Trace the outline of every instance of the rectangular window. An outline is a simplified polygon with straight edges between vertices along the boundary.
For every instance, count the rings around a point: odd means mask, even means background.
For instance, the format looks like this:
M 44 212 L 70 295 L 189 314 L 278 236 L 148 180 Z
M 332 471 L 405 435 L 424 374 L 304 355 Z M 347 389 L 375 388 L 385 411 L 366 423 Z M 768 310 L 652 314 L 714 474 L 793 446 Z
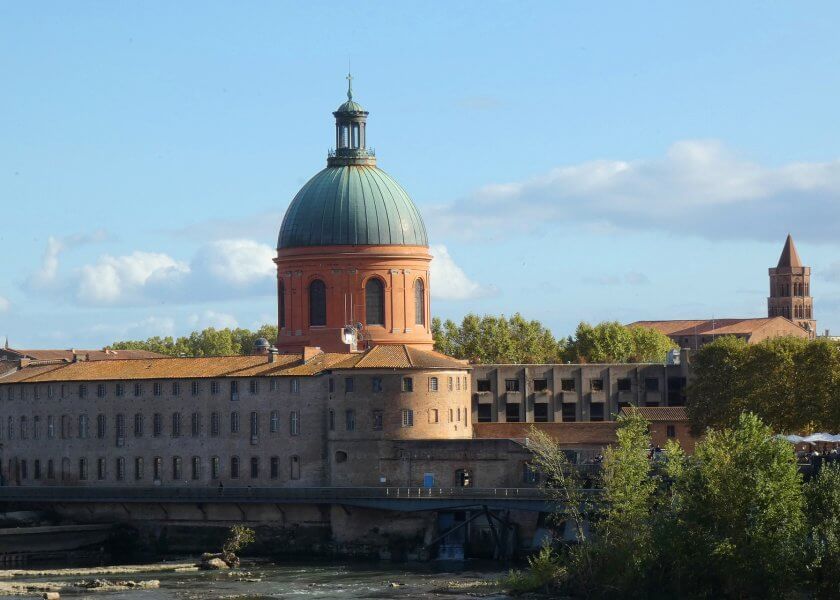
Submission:
M 176 382 L 172 382 L 172 396 L 179 396 L 181 392 L 180 386 L 180 382 L 174 381 Z
M 79 399 L 80 398 L 85 398 L 87 395 L 87 388 L 86 384 L 80 384 L 78 390 Z M 22 395 L 23 394 L 23 390 L 21 390 Z
M 35 459 L 33 462 L 33 477 L 36 481 L 37 480 L 41 479 L 41 464 L 39 459 Z
M 429 380 L 429 391 L 432 392 L 437 392 L 438 390 L 439 382 L 437 377 L 430 377 Z
M 372 414 L 372 418 L 373 430 L 377 431 L 381 431 L 383 428 L 383 410 L 374 410 Z
M 219 479 L 220 475 L 220 460 L 218 456 L 213 456 L 211 459 L 211 478 L 215 480 L 215 479 Z
M 115 422 L 116 430 L 116 443 L 118 447 L 124 445 L 125 433 L 125 416 L 122 414 L 117 414 Z
M 355 411 L 351 409 L 346 410 L 345 418 L 346 430 L 349 431 L 355 431 Z
M 547 379 L 533 379 L 533 388 L 535 392 L 540 392 L 548 390 L 548 383 Z
M 383 388 L 382 384 L 383 384 L 381 377 L 372 377 L 371 382 L 371 388 L 373 393 L 378 393 L 382 392 Z
M 87 415 L 80 415 L 78 421 L 78 437 L 81 439 L 86 439 L 89 437 L 88 424 L 88 419 Z
M 201 472 L 201 461 L 200 457 L 194 456 L 191 460 L 191 478 L 194 480 L 199 480 Z
M 534 422 L 548 422 L 549 418 L 548 403 L 544 402 L 535 402 L 534 405 Z
M 477 413 L 478 422 L 492 422 L 492 408 L 491 404 L 487 403 L 479 403 Z
M 300 434 L 300 417 L 298 411 L 291 411 L 290 416 L 290 434 L 295 436 Z
M 617 381 L 617 388 L 619 392 L 631 392 L 631 378 L 619 378 Z
M 24 440 L 28 438 L 28 421 L 26 416 L 20 416 L 20 439 Z
M 277 390 L 277 380 L 276 378 L 272 378 L 269 382 L 269 388 L 271 392 L 276 392 Z
M 259 434 L 259 417 L 258 412 L 252 411 L 250 414 L 250 434 L 252 443 L 254 443 Z
M 233 479 L 239 479 L 239 467 L 240 465 L 238 457 L 232 457 L 230 465 L 230 477 Z
M 599 378 L 590 379 L 590 392 L 599 392 L 603 391 L 603 380 Z
M 505 379 L 505 392 L 520 392 L 520 384 L 519 379 Z
M 50 383 L 47 387 L 47 397 L 49 398 L 53 398 L 54 396 L 54 386 Z
M 645 392 L 659 392 L 659 379 L 654 377 L 649 377 L 645 379 Z
M 201 432 L 201 414 L 198 412 L 193 412 L 191 416 L 191 433 L 192 437 L 199 437 Z
M 87 460 L 84 458 L 79 458 L 79 480 L 87 480 L 88 476 Z
M 676 437 L 675 429 L 675 425 L 667 425 L 666 428 L 666 434 L 668 438 L 672 438 Z
M 479 379 L 476 383 L 476 390 L 479 392 L 491 392 L 491 383 L 489 379 Z
M 413 427 L 414 420 L 413 417 L 413 410 L 407 409 L 402 409 L 402 427 Z
M 134 437 L 143 437 L 143 417 L 142 413 L 135 413 L 134 418 Z
M 233 379 L 230 383 L 230 397 L 231 401 L 239 401 L 238 381 Z
M 40 416 L 37 415 L 33 417 L 33 439 L 40 439 Z
M 270 475 L 271 479 L 279 479 L 279 456 L 272 456 L 270 459 Z
M 350 393 L 354 391 L 354 381 L 353 377 L 345 377 L 345 393 Z
M 134 397 L 138 397 L 142 396 L 142 384 L 138 383 L 135 383 L 133 387 Z
M 40 390 L 39 386 L 35 385 L 33 387 L 32 385 L 34 399 L 40 399 Z
M 219 382 L 214 380 L 215 381 L 211 381 L 211 395 L 215 395 L 219 394 L 220 390 L 220 384 Z
M 162 386 L 160 382 L 157 382 L 153 383 L 153 395 L 157 397 L 158 397 L 162 395 Z
M 20 472 L 21 479 L 27 479 L 28 477 L 28 465 L 27 460 L 23 459 L 25 460 L 21 460 L 19 464 Z
M 240 429 L 239 413 L 235 411 L 230 413 L 230 432 L 233 434 L 238 434 Z
M 106 434 L 106 416 L 103 414 L 98 414 L 97 417 L 97 438 L 101 439 L 105 438 Z
M 453 391 L 453 377 L 449 375 L 447 383 L 447 387 L 448 391 Z
M 106 458 L 97 458 L 97 480 L 106 480 Z
M 153 460 L 153 480 L 158 481 L 162 480 L 162 457 L 155 457 Z
M 461 381 L 459 376 L 457 379 L 456 377 L 456 391 L 460 391 L 461 387 Z
M 566 378 L 561 380 L 561 390 L 565 392 L 572 392 L 576 391 L 576 384 L 575 379 Z
M 47 479 L 55 479 L 55 474 L 54 461 L 50 458 L 47 462 Z
M 138 481 L 143 479 L 143 457 L 136 457 L 134 461 L 134 479 Z
M 428 414 L 429 416 L 429 423 L 431 424 L 435 424 L 439 422 L 439 416 L 438 409 L 430 409 Z
M 576 422 L 576 403 L 562 403 L 562 422 Z
M 511 403 L 506 403 L 506 422 L 520 422 L 520 404 L 515 402 Z
M 413 392 L 413 378 L 409 377 L 402 377 L 402 392 Z
M 334 431 L 335 429 L 335 412 L 333 409 L 329 409 L 328 414 L 328 427 L 329 431 Z
M 255 395 L 259 393 L 259 384 L 258 380 L 252 379 L 250 380 L 249 381 L 249 392 L 251 395 Z
M 220 435 L 220 416 L 218 412 L 211 412 L 211 436 L 216 437 Z
M 154 413 L 153 418 L 153 433 L 154 437 L 160 437 L 162 434 L 162 414 L 158 413 Z
M 250 477 L 253 479 L 257 479 L 259 476 L 259 457 L 251 457 L 250 462 Z
M 47 435 L 48 439 L 55 439 L 55 425 L 54 418 L 51 414 L 47 418 Z
M 173 457 L 172 468 L 172 479 L 177 481 L 182 479 L 182 459 L 179 456 Z
M 604 421 L 604 403 L 592 403 L 590 406 L 590 421 Z
M 295 480 L 300 479 L 300 459 L 297 455 L 290 457 L 290 479 Z
M 196 396 L 198 395 L 200 390 L 199 383 L 198 381 L 192 381 L 191 384 L 191 394 L 192 396 Z
M 98 398 L 104 398 L 105 396 L 105 385 L 103 384 L 97 384 L 97 389 L 96 394 Z
M 115 396 L 118 397 L 123 397 L 125 393 L 125 387 L 123 383 L 117 383 L 115 386 Z
M 270 416 L 270 433 L 279 433 L 279 413 L 276 411 L 271 411 Z
M 669 377 L 667 382 L 668 388 L 668 405 L 673 406 L 684 406 L 686 401 L 686 377 Z
M 300 392 L 300 381 L 299 379 L 295 377 L 290 379 L 290 393 L 295 394 L 299 394 Z

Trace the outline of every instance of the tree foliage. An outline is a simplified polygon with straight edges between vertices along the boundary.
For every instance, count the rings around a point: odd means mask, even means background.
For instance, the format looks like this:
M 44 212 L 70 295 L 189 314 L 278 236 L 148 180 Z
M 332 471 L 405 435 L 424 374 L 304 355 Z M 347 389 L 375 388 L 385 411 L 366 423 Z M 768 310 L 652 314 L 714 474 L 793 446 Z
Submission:
M 533 432 L 529 436 L 529 447 L 535 454 L 534 462 L 546 475 L 543 485 L 555 501 L 565 499 L 557 520 L 592 520 L 592 536 L 578 538 L 581 542 L 559 554 L 557 589 L 574 597 L 609 598 L 788 598 L 805 588 L 824 590 L 819 597 L 837 597 L 840 568 L 840 475 L 830 471 L 825 480 L 807 485 L 808 520 L 804 512 L 806 494 L 791 445 L 775 437 L 772 430 L 754 414 L 740 414 L 733 429 L 711 430 L 697 445 L 694 456 L 686 456 L 673 440 L 666 445 L 664 463 L 648 461 L 648 424 L 634 414 L 619 420 L 616 443 L 605 452 L 598 505 L 587 504 L 573 488 L 575 478 L 564 474 L 570 468 L 559 443 Z M 806 571 L 805 554 L 809 530 L 814 541 Z
M 125 341 L 116 342 L 110 347 L 116 350 L 145 350 L 155 352 L 169 356 L 184 356 L 193 357 L 246 355 L 254 353 L 254 342 L 259 338 L 264 337 L 272 344 L 277 337 L 277 327 L 273 325 L 264 325 L 255 331 L 242 328 L 232 329 L 227 328 L 223 329 L 207 328 L 201 331 L 192 332 L 189 336 L 174 338 L 170 336 L 164 337 L 154 336 L 145 340 Z
M 579 325 L 574 337 L 557 339 L 546 327 L 536 320 L 528 320 L 517 313 L 511 317 L 467 314 L 459 325 L 450 320 L 433 319 L 433 333 L 436 350 L 454 357 L 477 363 L 535 364 L 565 362 L 603 363 L 612 362 L 664 362 L 667 351 L 675 347 L 667 336 L 653 329 L 638 327 L 627 327 L 615 322 L 606 322 L 593 326 L 583 322 Z
M 732 337 L 724 337 L 702 347 L 692 359 L 692 382 L 688 391 L 687 411 L 696 434 L 708 427 L 728 427 L 733 425 L 743 411 L 754 412 L 776 431 L 789 432 L 817 429 L 832 431 L 840 430 L 840 348 L 836 342 L 825 340 L 810 341 L 791 337 L 772 338 L 752 345 Z

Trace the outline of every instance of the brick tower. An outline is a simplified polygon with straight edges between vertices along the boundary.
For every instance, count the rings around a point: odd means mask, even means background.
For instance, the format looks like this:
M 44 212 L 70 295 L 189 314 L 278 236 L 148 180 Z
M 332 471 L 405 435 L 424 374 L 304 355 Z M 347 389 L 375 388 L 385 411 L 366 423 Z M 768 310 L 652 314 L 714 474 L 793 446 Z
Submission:
M 785 317 L 807 330 L 813 338 L 816 334 L 816 321 L 813 317 L 813 302 L 810 292 L 810 267 L 803 266 L 791 235 L 788 235 L 781 255 L 776 268 L 769 268 L 770 288 L 770 295 L 768 299 L 768 317 L 780 316 Z

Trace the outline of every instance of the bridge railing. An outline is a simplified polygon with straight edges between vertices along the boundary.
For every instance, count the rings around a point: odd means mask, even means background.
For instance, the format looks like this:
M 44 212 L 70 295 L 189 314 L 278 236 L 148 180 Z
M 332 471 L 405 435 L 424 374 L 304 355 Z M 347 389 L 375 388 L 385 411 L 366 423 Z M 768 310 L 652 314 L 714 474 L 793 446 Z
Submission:
M 397 500 L 404 499 L 462 499 L 476 500 L 487 499 L 530 500 L 547 499 L 551 496 L 544 490 L 537 488 L 416 487 L 198 487 L 158 486 L 135 487 L 131 486 L 90 486 L 2 486 L 0 490 L 0 501 L 173 501 L 177 502 L 250 501 L 329 501 L 379 499 Z M 597 490 L 585 490 L 586 493 L 597 493 Z

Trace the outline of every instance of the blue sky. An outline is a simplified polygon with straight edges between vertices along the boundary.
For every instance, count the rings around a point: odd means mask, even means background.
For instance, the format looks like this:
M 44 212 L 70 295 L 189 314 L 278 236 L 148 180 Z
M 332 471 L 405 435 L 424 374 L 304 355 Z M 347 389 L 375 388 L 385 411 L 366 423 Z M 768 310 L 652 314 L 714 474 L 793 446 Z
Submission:
M 358 2 L 349 11 L 343 3 L 72 2 L 0 4 L 0 187 L 1 191 L 0 335 L 8 333 L 13 346 L 98 347 L 119 339 L 185 333 L 207 325 L 252 327 L 275 318 L 270 258 L 284 210 L 299 187 L 323 166 L 332 140 L 332 111 L 344 98 L 348 57 L 353 61 L 355 98 L 370 111 L 368 141 L 377 150 L 379 165 L 402 183 L 422 210 L 436 255 L 432 313 L 458 319 L 468 311 L 523 315 L 542 320 L 560 336 L 572 332 L 578 321 L 760 316 L 766 314 L 767 268 L 775 264 L 788 231 L 813 271 L 812 289 L 820 328 L 840 329 L 840 157 L 836 109 L 840 86 L 840 7 L 831 3 L 624 3 L 494 2 L 428 3 Z

